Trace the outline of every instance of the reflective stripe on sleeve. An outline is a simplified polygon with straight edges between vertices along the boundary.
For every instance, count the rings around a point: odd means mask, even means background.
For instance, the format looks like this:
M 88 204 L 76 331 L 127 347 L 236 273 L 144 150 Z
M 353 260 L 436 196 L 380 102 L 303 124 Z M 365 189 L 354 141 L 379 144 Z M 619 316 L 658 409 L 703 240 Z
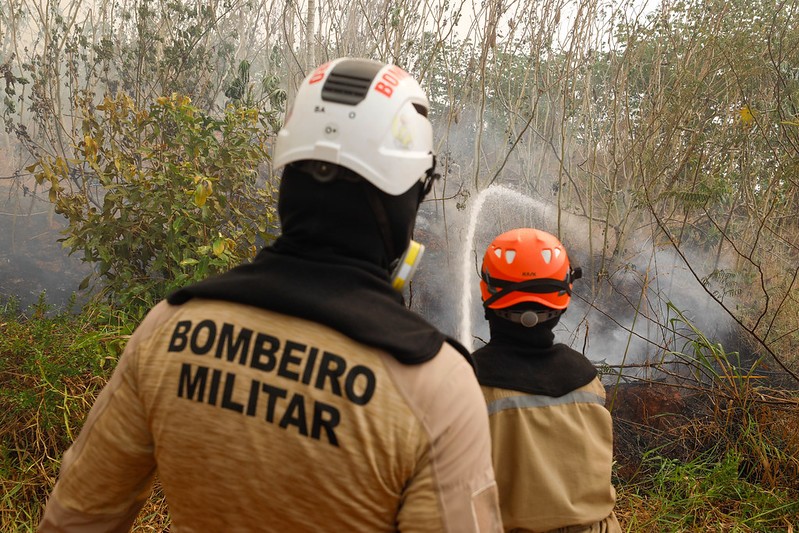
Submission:
M 596 403 L 604 406 L 605 400 L 599 395 L 591 392 L 583 391 L 574 391 L 559 397 L 552 397 L 540 395 L 521 395 L 502 398 L 494 400 L 487 404 L 489 416 L 506 409 L 518 409 L 525 408 L 554 406 L 567 404 L 586 403 Z

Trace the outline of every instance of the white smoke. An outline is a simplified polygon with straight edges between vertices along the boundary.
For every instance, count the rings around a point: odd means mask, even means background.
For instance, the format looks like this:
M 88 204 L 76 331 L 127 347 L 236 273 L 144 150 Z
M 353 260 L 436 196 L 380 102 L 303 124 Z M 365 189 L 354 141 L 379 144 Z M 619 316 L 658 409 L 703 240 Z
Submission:
M 589 242 L 593 239 L 592 249 L 601 253 L 604 235 L 590 233 L 587 219 L 572 215 L 561 218 L 561 237 L 573 265 L 583 266 L 584 278 L 575 282 L 572 303 L 556 329 L 557 339 L 584 353 L 595 363 L 639 365 L 661 361 L 667 352 L 682 349 L 683 338 L 676 331 L 681 324 L 672 322 L 676 315 L 669 302 L 693 324 L 711 338 L 729 335 L 733 322 L 699 281 L 713 270 L 699 251 L 688 252 L 687 258 L 695 272 L 691 271 L 683 258 L 671 248 L 657 248 L 649 236 L 635 236 L 627 247 L 635 251 L 622 258 L 605 258 L 608 274 L 600 276 L 596 270 L 602 258 L 589 256 Z M 493 186 L 467 198 L 465 210 L 454 207 L 456 200 L 423 203 L 415 236 L 429 249 L 415 277 L 412 307 L 434 324 L 472 350 L 488 340 L 488 327 L 483 315 L 479 290 L 479 269 L 485 249 L 496 235 L 517 227 L 535 227 L 557 235 L 557 206 L 539 198 L 533 198 L 505 186 Z

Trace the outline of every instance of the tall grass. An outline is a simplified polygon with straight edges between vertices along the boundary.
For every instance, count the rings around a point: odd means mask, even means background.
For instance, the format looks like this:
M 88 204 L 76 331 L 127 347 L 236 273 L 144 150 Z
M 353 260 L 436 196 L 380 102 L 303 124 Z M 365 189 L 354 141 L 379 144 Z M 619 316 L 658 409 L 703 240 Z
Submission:
M 675 307 L 670 306 L 673 313 L 672 326 L 681 347 L 670 354 L 682 370 L 671 374 L 671 384 L 689 391 L 694 399 L 695 413 L 679 413 L 684 423 L 671 426 L 656 439 L 649 440 L 651 449 L 645 451 L 635 474 L 617 482 L 619 497 L 618 515 L 628 531 L 691 532 L 788 532 L 799 531 L 799 396 L 794 392 L 772 386 L 757 357 L 745 362 L 739 353 L 726 351 L 722 345 L 711 340 Z
M 786 532 L 799 527 L 799 501 L 794 490 L 769 488 L 746 480 L 741 475 L 742 458 L 733 451 L 713 450 L 718 452 L 699 457 L 687 463 L 652 454 L 645 457 L 645 467 L 650 474 L 636 482 L 617 484 L 619 498 L 617 512 L 627 531 L 638 532 Z
M 116 324 L 101 310 L 77 315 L 69 313 L 53 314 L 42 296 L 37 305 L 22 311 L 13 300 L 0 306 L 0 443 L 0 531 L 34 531 L 39 521 L 44 503 L 55 482 L 62 454 L 77 435 L 90 407 L 113 369 L 125 343 L 131 326 L 123 326 L 124 320 L 118 320 Z M 166 521 L 166 512 L 151 512 L 162 507 L 162 498 L 155 496 L 148 505 L 149 511 L 140 516 L 136 529 L 161 531 Z
M 722 345 L 714 342 L 688 320 L 685 315 L 672 306 L 675 316 L 672 321 L 675 330 L 682 325 L 688 332 L 682 350 L 672 354 L 687 363 L 693 371 L 693 386 L 703 392 L 711 412 L 707 437 L 710 442 L 717 443 L 738 456 L 747 475 L 770 488 L 787 487 L 799 491 L 799 397 L 791 392 L 773 387 L 763 367 L 763 360 L 759 358 L 744 362 L 738 352 L 726 352 Z

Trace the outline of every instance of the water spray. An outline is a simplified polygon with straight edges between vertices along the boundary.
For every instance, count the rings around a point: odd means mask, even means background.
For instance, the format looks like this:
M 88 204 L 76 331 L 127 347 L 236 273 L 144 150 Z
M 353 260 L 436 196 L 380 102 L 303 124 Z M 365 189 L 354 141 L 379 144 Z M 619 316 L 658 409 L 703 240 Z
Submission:
M 475 250 L 475 245 L 474 241 L 478 218 L 487 199 L 491 196 L 496 196 L 516 204 L 539 208 L 539 218 L 545 218 L 554 207 L 540 200 L 535 199 L 501 185 L 492 185 L 481 191 L 476 197 L 469 213 L 467 232 L 462 251 L 460 264 L 461 268 L 461 278 L 463 290 L 460 309 L 461 319 L 459 330 L 459 341 L 471 352 L 473 347 L 472 322 L 472 294 L 473 288 L 476 284 L 477 276 L 473 280 L 470 276 L 472 262 L 471 257 Z M 506 228 L 501 231 L 504 231 L 512 228 Z

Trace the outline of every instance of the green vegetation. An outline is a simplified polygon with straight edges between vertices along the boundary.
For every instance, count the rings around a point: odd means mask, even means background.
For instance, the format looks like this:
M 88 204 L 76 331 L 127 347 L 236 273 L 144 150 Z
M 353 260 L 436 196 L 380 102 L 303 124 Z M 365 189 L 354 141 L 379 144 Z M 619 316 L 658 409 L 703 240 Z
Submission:
M 619 494 L 618 515 L 629 531 L 674 531 L 765 532 L 790 531 L 799 524 L 799 436 L 795 433 L 799 423 L 799 395 L 770 385 L 762 374 L 763 360 L 743 361 L 739 353 L 726 351 L 722 345 L 713 341 L 688 320 L 683 312 L 669 303 L 674 335 L 673 344 L 681 349 L 670 352 L 672 364 L 665 363 L 658 368 L 663 375 L 671 373 L 669 382 L 676 390 L 689 391 L 695 400 L 679 412 L 664 415 L 680 417 L 657 428 L 646 428 L 649 435 L 640 453 L 617 453 L 617 460 L 628 462 L 617 470 L 616 486 Z
M 772 489 L 750 482 L 741 475 L 742 459 L 733 452 L 727 452 L 719 455 L 698 456 L 687 463 L 653 454 L 647 457 L 644 463 L 646 475 L 640 474 L 638 482 L 616 482 L 619 500 L 616 512 L 627 531 L 690 532 L 766 532 L 789 531 L 799 521 L 799 502 L 796 491 L 783 488 Z
M 23 313 L 12 300 L 0 306 L 0 406 L 0 508 L 0 531 L 33 531 L 38 522 L 43 505 L 55 481 L 63 453 L 77 435 L 94 400 L 111 373 L 131 331 L 133 322 L 88 311 L 81 314 L 62 313 L 54 316 L 41 298 L 39 304 Z M 162 498 L 156 493 L 140 517 L 140 522 L 160 531 L 167 518 L 165 514 L 152 512 L 163 507 Z
M 660 435 L 664 442 L 644 451 L 641 458 L 618 457 L 638 464 L 617 465 L 615 483 L 619 497 L 616 511 L 626 531 L 676 531 L 763 532 L 790 531 L 799 524 L 799 395 L 750 386 L 753 380 L 740 380 L 735 387 L 738 395 L 749 400 L 737 403 L 732 395 L 704 384 L 708 411 Z M 65 312 L 52 316 L 43 298 L 38 305 L 23 311 L 11 301 L 0 307 L 0 438 L 0 531 L 32 531 L 39 519 L 42 507 L 57 475 L 60 458 L 78 432 L 99 390 L 108 378 L 137 320 L 94 304 L 79 314 Z M 164 530 L 169 520 L 167 507 L 158 486 L 138 518 L 135 530 Z M 730 355 L 698 333 L 686 346 L 696 349 L 691 358 L 719 379 L 717 385 L 728 383 L 720 366 L 699 360 L 698 352 Z
M 158 98 L 147 108 L 141 109 L 124 93 L 114 97 L 106 96 L 101 104 L 93 107 L 88 96 L 82 104 L 83 124 L 77 159 L 67 160 L 60 156 L 44 155 L 26 170 L 35 173 L 37 183 L 48 183 L 56 212 L 65 216 L 69 223 L 63 243 L 73 252 L 81 252 L 83 260 L 97 264 L 96 273 L 104 282 L 97 296 L 139 315 L 172 290 L 230 268 L 255 255 L 257 238 L 267 242 L 277 220 L 269 186 L 258 181 L 258 169 L 267 160 L 266 145 L 272 129 L 257 108 L 230 104 L 221 118 L 215 118 L 192 105 L 188 97 L 176 94 Z M 80 287 L 90 284 L 88 277 Z

